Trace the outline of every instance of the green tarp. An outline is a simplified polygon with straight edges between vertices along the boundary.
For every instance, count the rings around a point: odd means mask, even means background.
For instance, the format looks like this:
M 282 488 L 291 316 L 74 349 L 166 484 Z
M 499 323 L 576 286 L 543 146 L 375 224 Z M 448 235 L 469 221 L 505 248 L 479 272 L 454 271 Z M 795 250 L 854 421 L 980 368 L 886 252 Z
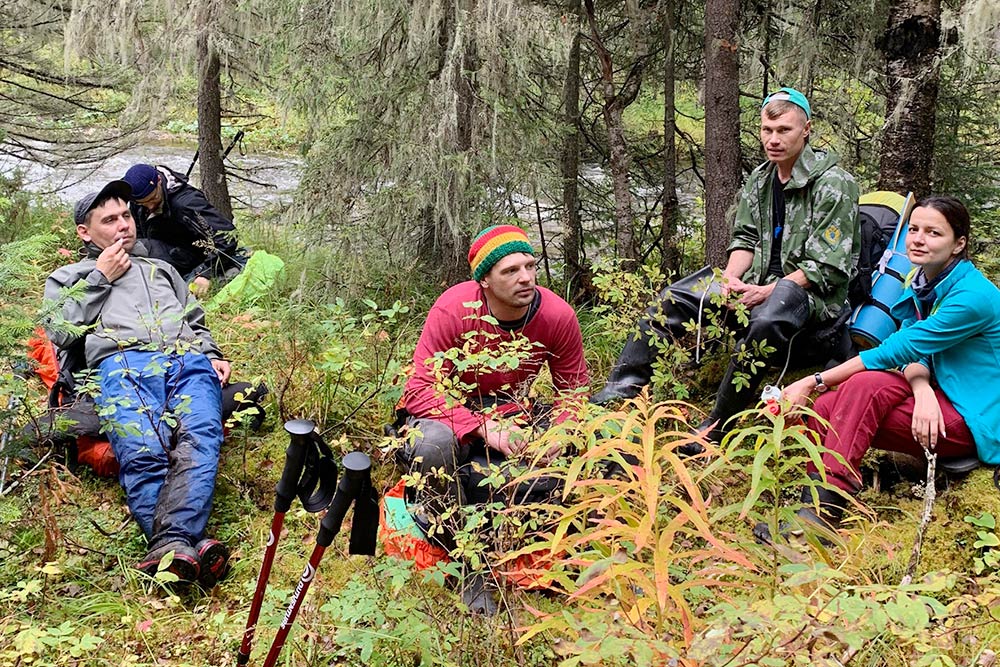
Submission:
M 254 306 L 259 299 L 270 292 L 284 267 L 284 263 L 281 258 L 258 249 L 253 253 L 242 272 L 223 287 L 207 303 L 208 309 L 244 310 Z

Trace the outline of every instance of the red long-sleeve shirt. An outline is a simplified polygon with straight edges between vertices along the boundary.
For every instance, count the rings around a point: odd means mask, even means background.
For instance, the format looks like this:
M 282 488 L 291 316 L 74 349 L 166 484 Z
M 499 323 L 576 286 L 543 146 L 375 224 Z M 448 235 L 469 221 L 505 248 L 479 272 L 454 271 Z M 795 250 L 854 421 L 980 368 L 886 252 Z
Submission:
M 482 318 L 490 316 L 485 296 L 477 281 L 466 281 L 450 288 L 439 297 L 429 312 L 414 353 L 414 370 L 404 390 L 403 403 L 410 415 L 440 421 L 450 426 L 460 440 L 481 426 L 487 417 L 464 404 L 480 397 L 495 396 L 500 413 L 515 412 L 544 364 L 548 364 L 556 391 L 557 423 L 570 415 L 559 409 L 560 396 L 586 386 L 589 381 L 578 320 L 571 306 L 550 290 L 538 286 L 540 301 L 538 309 L 525 325 L 508 332 Z

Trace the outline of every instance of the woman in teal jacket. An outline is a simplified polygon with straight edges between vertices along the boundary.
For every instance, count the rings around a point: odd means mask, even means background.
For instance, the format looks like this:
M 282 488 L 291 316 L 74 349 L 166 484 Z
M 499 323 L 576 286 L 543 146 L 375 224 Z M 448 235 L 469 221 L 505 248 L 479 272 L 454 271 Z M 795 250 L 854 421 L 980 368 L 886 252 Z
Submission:
M 830 370 L 802 378 L 786 388 L 783 396 L 793 405 L 803 405 L 811 394 L 820 393 L 813 407 L 820 419 L 810 418 L 808 425 L 819 434 L 823 446 L 843 457 L 843 461 L 828 452 L 823 458 L 828 483 L 851 495 L 860 491 L 861 481 L 857 466 L 871 446 L 923 457 L 925 449 L 934 450 L 942 460 L 977 456 L 987 464 L 1000 464 L 1000 340 L 1000 291 L 966 259 L 970 225 L 968 210 L 955 198 L 937 195 L 920 201 L 910 217 L 906 242 L 907 254 L 917 270 L 904 294 L 891 309 L 894 317 L 902 322 L 901 329 L 878 346 Z M 820 507 L 818 515 L 813 509 L 813 488 L 803 489 L 803 507 L 797 516 L 831 530 L 838 525 L 845 499 L 844 494 L 816 486 Z M 754 531 L 759 539 L 771 540 L 767 525 L 759 524 Z M 826 392 L 827 386 L 840 385 L 837 390 Z M 809 476 L 819 477 L 814 469 Z

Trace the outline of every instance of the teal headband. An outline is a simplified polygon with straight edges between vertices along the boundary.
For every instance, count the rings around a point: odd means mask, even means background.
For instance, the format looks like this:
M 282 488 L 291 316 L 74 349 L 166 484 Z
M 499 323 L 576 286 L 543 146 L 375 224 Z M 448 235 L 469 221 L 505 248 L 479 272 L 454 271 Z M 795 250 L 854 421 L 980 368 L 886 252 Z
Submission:
M 761 105 L 761 110 L 773 101 L 787 101 L 799 107 L 805 112 L 807 119 L 811 119 L 811 110 L 810 105 L 805 95 L 795 89 L 788 87 L 784 87 L 770 94 L 766 97 Z

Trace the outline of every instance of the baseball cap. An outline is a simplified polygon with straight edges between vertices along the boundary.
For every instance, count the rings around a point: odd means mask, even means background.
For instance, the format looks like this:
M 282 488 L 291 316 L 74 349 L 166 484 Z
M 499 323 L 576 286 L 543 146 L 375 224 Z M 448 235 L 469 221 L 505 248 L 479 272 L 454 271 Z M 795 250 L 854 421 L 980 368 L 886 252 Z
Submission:
M 87 214 L 97 206 L 96 202 L 113 197 L 127 202 L 131 196 L 132 192 L 130 185 L 126 182 L 122 180 L 115 180 L 106 184 L 101 190 L 89 193 L 76 202 L 74 209 L 74 221 L 76 225 L 85 224 Z
M 122 179 L 131 186 L 133 201 L 137 201 L 145 198 L 151 194 L 157 185 L 159 174 L 156 168 L 148 164 L 139 163 L 134 165 L 128 169 Z
M 761 105 L 761 110 L 773 101 L 787 101 L 800 107 L 805 112 L 807 119 L 811 119 L 811 110 L 810 105 L 805 95 L 793 88 L 787 87 L 783 87 L 777 91 L 770 93 L 764 100 Z

